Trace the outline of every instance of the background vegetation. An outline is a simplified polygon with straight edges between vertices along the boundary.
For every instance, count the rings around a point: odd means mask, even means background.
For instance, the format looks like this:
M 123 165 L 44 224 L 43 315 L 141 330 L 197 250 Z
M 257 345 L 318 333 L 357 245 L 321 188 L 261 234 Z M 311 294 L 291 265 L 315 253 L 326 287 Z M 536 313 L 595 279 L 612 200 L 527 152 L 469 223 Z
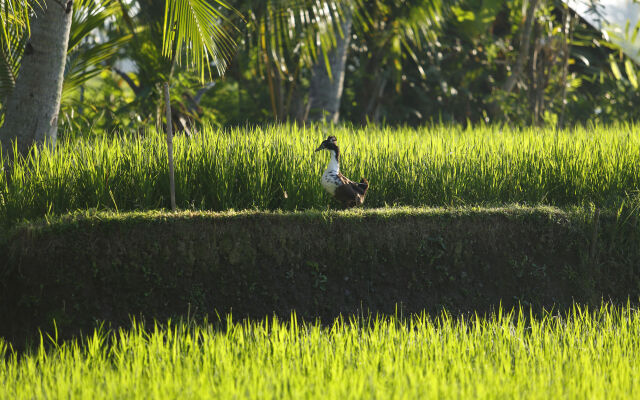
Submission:
M 339 112 L 341 119 L 356 124 L 379 122 L 419 125 L 433 121 L 462 123 L 493 122 L 528 124 L 572 125 L 589 121 L 604 122 L 637 120 L 638 84 L 635 63 L 558 0 L 460 0 L 456 1 L 424 0 L 380 0 L 363 2 L 356 0 L 277 0 L 261 1 L 235 0 L 228 2 L 235 10 L 213 5 L 225 19 L 219 28 L 238 45 L 224 78 L 215 75 L 215 70 L 225 71 L 221 60 L 210 60 L 209 67 L 214 71 L 214 81 L 202 84 L 200 71 L 194 71 L 163 56 L 163 0 L 141 0 L 126 2 L 98 2 L 84 0 L 75 5 L 60 118 L 61 136 L 138 131 L 143 134 L 149 126 L 162 126 L 161 82 L 171 78 L 175 127 L 189 131 L 203 121 L 220 125 L 238 125 L 290 120 L 299 122 L 317 118 L 308 109 L 319 64 L 324 64 L 334 47 L 347 39 L 345 69 L 331 72 L 338 78 L 344 71 L 344 83 Z M 13 43 L 3 41 L 3 93 L 0 97 L 0 109 L 19 71 L 23 31 L 16 32 Z M 342 32 L 344 20 L 349 19 L 348 32 Z M 634 27 L 627 27 L 629 36 L 634 34 Z

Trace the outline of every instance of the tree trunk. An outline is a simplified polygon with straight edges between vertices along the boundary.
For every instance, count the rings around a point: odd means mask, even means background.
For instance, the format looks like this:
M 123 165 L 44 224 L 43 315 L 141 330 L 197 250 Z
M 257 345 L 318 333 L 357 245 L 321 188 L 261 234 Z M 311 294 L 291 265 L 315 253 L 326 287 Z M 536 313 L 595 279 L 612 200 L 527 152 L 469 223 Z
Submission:
M 564 6 L 563 25 L 563 38 L 562 47 L 563 57 L 562 61 L 561 96 L 560 100 L 561 108 L 560 115 L 558 119 L 557 128 L 559 129 L 564 127 L 567 89 L 567 79 L 569 66 L 570 52 L 570 47 L 569 43 L 573 40 L 573 36 L 574 18 L 566 5 Z
M 508 76 L 503 86 L 503 90 L 508 93 L 512 90 L 520 76 L 524 68 L 524 66 L 529 54 L 530 40 L 531 33 L 535 16 L 535 11 L 537 7 L 539 0 L 530 0 L 525 16 L 524 27 L 520 45 L 520 50 L 514 68 L 513 66 L 512 74 Z
M 375 123 L 379 122 L 381 103 L 388 80 L 387 78 L 378 73 L 373 73 L 374 81 L 372 82 L 366 97 L 361 97 L 368 99 L 361 122 L 362 124 Z
M 336 34 L 336 46 L 328 54 L 328 58 L 331 71 L 331 78 L 326 67 L 324 58 L 320 51 L 317 61 L 312 68 L 306 119 L 316 121 L 321 120 L 330 121 L 334 123 L 338 123 L 340 105 L 344 83 L 347 54 L 350 42 L 352 20 L 352 16 L 350 12 L 345 12 L 341 23 L 342 35 Z
M 363 67 L 362 82 L 362 86 L 357 95 L 359 99 L 362 99 L 358 120 L 363 126 L 371 122 L 375 122 L 373 114 L 380 102 L 380 97 L 384 91 L 387 81 L 382 61 L 383 59 L 382 53 L 376 48 L 375 37 L 366 42 L 366 46 L 373 50 Z
M 18 150 L 24 154 L 34 143 L 41 145 L 46 142 L 54 147 L 57 134 L 57 126 L 69 34 L 72 16 L 72 0 L 44 0 L 39 3 L 45 8 L 34 6 L 36 16 L 31 18 L 31 36 L 26 46 L 15 88 L 6 103 L 4 124 L 0 131 L 0 140 L 4 148 L 8 149 L 13 140 L 17 140 Z

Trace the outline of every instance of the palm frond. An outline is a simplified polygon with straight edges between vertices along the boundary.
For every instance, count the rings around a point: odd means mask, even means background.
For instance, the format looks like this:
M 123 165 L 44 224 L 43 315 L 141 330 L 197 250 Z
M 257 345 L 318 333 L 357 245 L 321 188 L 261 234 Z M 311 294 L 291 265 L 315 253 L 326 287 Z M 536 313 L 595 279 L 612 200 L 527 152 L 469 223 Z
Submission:
M 368 17 L 358 19 L 358 29 L 380 55 L 389 75 L 395 83 L 395 91 L 400 91 L 403 72 L 403 61 L 407 56 L 414 61 L 421 76 L 426 79 L 426 73 L 418 61 L 417 52 L 423 49 L 425 44 L 436 42 L 443 12 L 447 5 L 443 0 L 416 0 L 410 3 L 400 0 L 375 0 L 363 3 L 356 13 Z
M 106 61 L 110 58 L 130 39 L 132 35 L 126 35 L 105 41 L 101 41 L 100 36 L 92 33 L 104 26 L 107 19 L 119 13 L 120 8 L 117 2 L 110 0 L 103 1 L 97 0 L 77 0 L 74 6 L 74 12 L 71 25 L 65 66 L 62 96 L 62 107 L 65 108 L 70 101 L 74 90 L 93 77 L 97 75 L 107 67 Z
M 233 25 L 220 9 L 204 0 L 166 0 L 163 33 L 163 48 L 162 53 L 165 57 L 172 58 L 180 65 L 182 61 L 183 51 L 188 66 L 199 71 L 200 79 L 204 82 L 206 73 L 211 78 L 211 63 L 213 63 L 219 75 L 223 75 L 232 57 L 237 44 L 228 31 Z M 215 4 L 228 10 L 233 9 L 221 0 L 212 0 Z
M 10 95 L 14 88 L 22 55 L 26 41 L 30 33 L 29 28 L 29 18 L 34 6 L 41 7 L 41 4 L 36 0 L 4 0 L 0 2 L 0 102 Z
M 13 43 L 13 39 L 12 35 L 26 31 L 27 35 L 30 35 L 30 18 L 35 8 L 43 8 L 43 1 L 39 0 L 2 0 L 0 3 L 0 39 L 8 46 Z M 9 46 L 9 51 L 14 51 Z
M 362 0 L 268 0 L 246 10 L 249 22 L 247 26 L 248 30 L 246 45 L 263 54 L 257 58 L 261 62 L 268 62 L 276 65 L 276 70 L 287 73 L 291 59 L 297 59 L 302 65 L 311 66 L 320 55 L 327 61 L 327 52 L 335 45 L 337 38 L 350 33 L 341 31 L 341 23 L 346 12 L 351 12 Z
M 75 51 L 69 54 L 65 65 L 64 80 L 62 96 L 62 103 L 70 96 L 75 89 L 107 68 L 105 61 L 111 58 L 121 47 L 124 44 L 131 39 L 131 35 L 127 35 L 117 39 L 103 43 L 98 43 L 80 51 Z
M 4 101 L 11 94 L 14 89 L 25 44 L 28 38 L 28 33 L 25 26 L 14 25 L 7 30 L 7 35 L 0 36 L 0 101 Z
M 120 11 L 120 7 L 116 1 L 108 0 L 104 1 L 96 0 L 77 0 L 74 4 L 74 9 L 68 44 L 68 52 L 72 52 L 81 42 L 85 38 L 89 36 L 91 32 L 104 26 L 106 20 Z

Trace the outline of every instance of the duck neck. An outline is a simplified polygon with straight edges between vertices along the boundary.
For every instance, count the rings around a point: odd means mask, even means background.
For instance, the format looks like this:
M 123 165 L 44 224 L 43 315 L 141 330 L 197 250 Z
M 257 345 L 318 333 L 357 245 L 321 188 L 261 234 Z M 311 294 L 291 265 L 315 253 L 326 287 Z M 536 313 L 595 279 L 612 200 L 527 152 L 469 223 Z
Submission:
M 327 170 L 339 172 L 339 153 L 334 150 L 329 150 L 331 156 L 329 164 L 327 168 Z

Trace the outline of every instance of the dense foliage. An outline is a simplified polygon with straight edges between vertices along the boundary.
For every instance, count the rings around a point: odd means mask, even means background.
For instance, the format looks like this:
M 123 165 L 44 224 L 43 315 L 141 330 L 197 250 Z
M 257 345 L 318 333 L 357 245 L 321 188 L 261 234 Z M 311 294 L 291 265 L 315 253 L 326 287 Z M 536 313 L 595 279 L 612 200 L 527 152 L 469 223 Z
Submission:
M 353 179 L 367 178 L 372 183 L 364 207 L 391 205 L 435 206 L 507 204 L 511 203 L 548 204 L 559 206 L 594 204 L 598 206 L 617 207 L 635 196 L 640 188 L 640 137 L 637 125 L 620 124 L 607 127 L 578 128 L 560 131 L 540 128 L 516 129 L 495 126 L 464 129 L 439 125 L 428 128 L 368 128 L 364 129 L 281 126 L 261 128 L 220 130 L 208 128 L 189 137 L 183 135 L 175 137 L 175 167 L 177 203 L 180 208 L 215 210 L 256 208 L 290 210 L 328 207 L 333 202 L 320 185 L 320 177 L 328 162 L 328 154 L 312 152 L 327 134 L 336 134 L 341 150 L 341 172 Z M 0 219 L 7 221 L 90 208 L 125 210 L 150 209 L 168 206 L 168 180 L 165 136 L 149 132 L 144 135 L 65 140 L 54 153 L 48 149 L 34 150 L 25 158 L 19 156 L 0 173 Z
M 305 120 L 313 62 L 325 63 L 324 54 L 343 34 L 336 25 L 348 9 L 354 13 L 340 114 L 342 119 L 357 124 L 380 122 L 420 125 L 434 120 L 460 123 L 504 121 L 513 124 L 569 125 L 591 121 L 637 120 L 638 78 L 633 62 L 559 0 L 538 0 L 529 37 L 524 38 L 526 11 L 531 1 L 476 0 L 446 1 L 414 1 L 380 0 L 369 2 L 338 0 L 311 0 L 229 1 L 238 11 L 226 11 L 238 30 L 229 30 L 239 47 L 225 77 L 203 85 L 198 74 L 163 57 L 161 40 L 162 0 L 143 0 L 119 10 L 127 23 L 110 24 L 93 31 L 83 30 L 83 20 L 76 21 L 72 29 L 86 35 L 77 50 L 98 47 L 90 32 L 98 32 L 106 41 L 98 59 L 86 62 L 69 71 L 69 81 L 89 70 L 94 79 L 66 90 L 61 121 L 66 134 L 138 129 L 162 123 L 161 81 L 171 78 L 176 128 L 187 129 L 204 121 L 220 125 L 271 122 L 275 120 Z M 523 65 L 512 86 L 506 85 L 521 58 Z M 70 62 L 83 52 L 75 50 L 70 56 Z
M 273 318 L 255 322 L 233 323 L 227 319 L 225 328 L 217 329 L 212 324 L 172 323 L 150 327 L 135 321 L 131 329 L 114 332 L 99 330 L 77 341 L 48 345 L 49 339 L 23 357 L 17 357 L 0 339 L 0 398 L 35 399 L 70 397 L 101 399 L 121 398 L 329 398 L 434 398 L 636 398 L 640 395 L 637 382 L 640 326 L 640 312 L 631 306 L 615 307 L 605 306 L 595 310 L 577 307 L 565 315 L 546 314 L 535 318 L 522 310 L 509 312 L 502 310 L 487 317 L 453 318 L 445 313 L 436 318 L 425 316 L 339 319 L 325 327 L 317 323 L 304 323 L 292 315 L 289 323 Z

